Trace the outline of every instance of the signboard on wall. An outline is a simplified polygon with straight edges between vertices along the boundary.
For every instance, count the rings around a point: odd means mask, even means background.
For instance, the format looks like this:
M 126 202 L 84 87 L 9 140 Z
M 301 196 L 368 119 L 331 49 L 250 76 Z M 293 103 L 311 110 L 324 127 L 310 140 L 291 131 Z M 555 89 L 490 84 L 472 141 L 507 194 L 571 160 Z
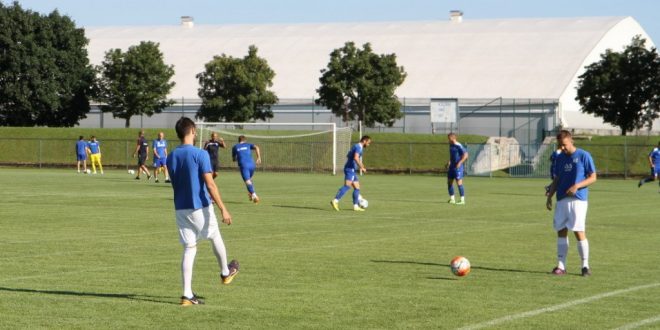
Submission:
M 430 109 L 431 123 L 442 123 L 440 124 L 456 123 L 458 118 L 458 103 L 456 99 L 431 99 L 430 104 Z

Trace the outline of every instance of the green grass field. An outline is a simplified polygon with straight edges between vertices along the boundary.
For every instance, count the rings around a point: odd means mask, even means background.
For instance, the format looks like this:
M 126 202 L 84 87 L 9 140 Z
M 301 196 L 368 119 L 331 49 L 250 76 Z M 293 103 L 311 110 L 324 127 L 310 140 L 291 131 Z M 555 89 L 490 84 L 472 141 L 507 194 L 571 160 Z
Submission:
M 238 172 L 222 172 L 217 181 L 235 224 L 221 228 L 230 257 L 241 261 L 241 273 L 228 287 L 220 284 L 217 265 L 208 241 L 200 245 L 195 266 L 194 290 L 206 298 L 206 306 L 179 307 L 181 251 L 173 215 L 172 192 L 169 185 L 136 181 L 124 171 L 108 171 L 104 176 L 78 175 L 74 171 L 0 168 L 0 247 L 0 328 L 153 328 L 283 328 L 478 328 L 484 326 L 509 329 L 558 328 L 608 329 L 638 324 L 650 329 L 660 327 L 660 221 L 658 184 L 648 184 L 639 190 L 634 181 L 601 180 L 592 187 L 587 231 L 591 247 L 592 278 L 580 278 L 575 239 L 571 237 L 567 276 L 557 277 L 548 274 L 555 264 L 555 236 L 551 226 L 551 213 L 544 209 L 543 187 L 548 179 L 466 178 L 467 206 L 446 205 L 446 189 L 442 176 L 367 175 L 361 178 L 364 196 L 371 202 L 367 213 L 350 212 L 350 195 L 342 199 L 342 212 L 334 212 L 328 203 L 343 180 L 339 176 L 303 174 L 257 173 L 254 183 L 263 203 L 255 205 L 249 203 Z M 452 275 L 447 264 L 454 255 L 465 255 L 472 263 L 472 273 L 463 279 Z

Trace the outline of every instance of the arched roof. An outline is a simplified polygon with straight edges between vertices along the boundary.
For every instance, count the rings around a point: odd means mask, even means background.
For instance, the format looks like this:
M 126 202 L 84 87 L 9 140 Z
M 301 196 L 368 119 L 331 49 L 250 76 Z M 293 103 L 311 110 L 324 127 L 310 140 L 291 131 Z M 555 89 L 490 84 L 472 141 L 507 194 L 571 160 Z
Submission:
M 170 96 L 174 98 L 197 98 L 198 83 L 195 76 L 214 55 L 225 54 L 238 57 L 246 55 L 249 44 L 259 47 L 259 55 L 265 58 L 276 73 L 273 89 L 280 98 L 313 98 L 319 85 L 320 70 L 326 67 L 331 51 L 350 40 L 360 44 L 370 42 L 376 53 L 396 53 L 398 62 L 408 74 L 406 81 L 396 90 L 399 97 L 516 98 L 570 98 L 578 74 L 584 65 L 598 59 L 598 54 L 607 48 L 620 49 L 635 35 L 639 34 L 650 40 L 648 36 L 632 17 L 591 17 L 580 18 L 507 19 L 417 22 L 343 23 L 255 25 L 197 25 L 191 28 L 180 26 L 130 27 L 107 27 L 87 28 L 86 33 L 90 41 L 88 49 L 92 64 L 100 64 L 106 51 L 112 48 L 125 49 L 146 40 L 159 42 L 166 62 L 175 66 L 175 86 Z

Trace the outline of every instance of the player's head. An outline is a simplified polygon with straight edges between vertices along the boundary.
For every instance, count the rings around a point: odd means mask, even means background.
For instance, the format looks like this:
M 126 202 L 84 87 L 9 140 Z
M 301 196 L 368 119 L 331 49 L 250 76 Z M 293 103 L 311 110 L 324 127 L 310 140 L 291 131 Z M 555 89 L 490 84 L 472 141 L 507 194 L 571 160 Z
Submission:
M 93 141 L 97 140 L 95 139 L 97 138 L 93 135 L 89 138 Z
M 158 139 L 161 139 L 161 141 L 164 137 L 164 131 L 163 133 L 162 131 L 158 133 Z
M 79 136 L 79 140 L 83 140 L 85 138 L 82 136 L 83 135 Z
M 561 149 L 566 152 L 572 153 L 574 150 L 572 135 L 569 131 L 565 130 L 561 130 L 556 136 L 558 147 L 559 145 Z
M 241 143 L 246 141 L 248 139 L 243 135 L 242 135 L 238 137 L 238 142 Z
M 360 142 L 364 147 L 368 147 L 370 144 L 372 140 L 370 136 L 366 135 L 365 135 L 361 137 Z
M 448 141 L 452 143 L 453 145 L 457 140 L 457 135 L 454 133 L 452 132 L 447 135 L 448 139 Z
M 145 136 L 144 135 L 144 130 L 143 132 L 142 130 L 138 132 L 138 136 L 141 137 Z
M 186 117 L 182 117 L 176 122 L 175 126 L 175 130 L 179 139 L 183 141 L 183 139 L 187 136 L 191 134 L 196 134 L 196 126 L 194 122 L 190 118 Z
M 211 135 L 211 139 L 213 140 L 217 140 L 218 136 L 219 135 L 215 132 L 214 131 Z

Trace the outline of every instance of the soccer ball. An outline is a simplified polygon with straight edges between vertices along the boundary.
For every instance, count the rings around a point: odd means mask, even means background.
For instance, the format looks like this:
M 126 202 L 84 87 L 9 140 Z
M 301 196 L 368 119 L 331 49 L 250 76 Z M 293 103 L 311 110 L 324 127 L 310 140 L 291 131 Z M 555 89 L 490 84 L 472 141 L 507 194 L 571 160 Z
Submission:
M 132 175 L 135 174 L 135 171 L 131 169 L 129 171 L 128 169 L 128 174 Z
M 86 172 L 87 174 L 91 174 L 91 170 L 89 169 L 87 169 Z
M 451 270 L 454 275 L 461 277 L 465 276 L 469 274 L 471 269 L 470 263 L 468 259 L 464 257 L 460 256 L 456 256 L 451 260 L 450 265 Z
M 360 196 L 358 200 L 358 204 L 361 208 L 365 209 L 368 208 L 369 203 L 368 202 L 368 201 Z

